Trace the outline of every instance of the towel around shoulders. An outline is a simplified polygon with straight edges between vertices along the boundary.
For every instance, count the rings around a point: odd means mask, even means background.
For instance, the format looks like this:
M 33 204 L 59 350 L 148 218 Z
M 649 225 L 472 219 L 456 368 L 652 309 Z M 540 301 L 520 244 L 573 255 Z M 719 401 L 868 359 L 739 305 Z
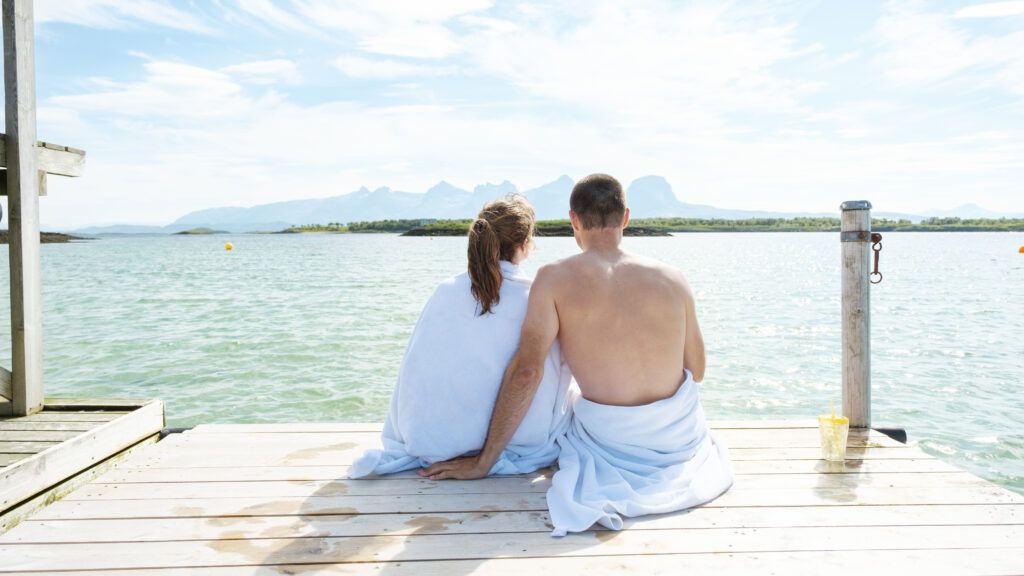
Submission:
M 369 450 L 352 465 L 350 477 L 392 473 L 428 465 L 479 450 L 483 445 L 496 399 L 506 367 L 517 349 L 522 323 L 525 317 L 531 280 L 516 265 L 501 261 L 503 277 L 499 301 L 490 314 L 479 316 L 479 305 L 471 294 L 468 274 L 463 273 L 440 284 L 425 307 L 412 333 L 401 365 L 381 438 L 383 449 Z M 565 432 L 569 421 L 568 390 L 572 376 L 555 341 L 546 359 L 543 378 L 528 413 L 490 473 L 495 474 L 525 473 L 552 464 L 559 453 L 556 438 Z

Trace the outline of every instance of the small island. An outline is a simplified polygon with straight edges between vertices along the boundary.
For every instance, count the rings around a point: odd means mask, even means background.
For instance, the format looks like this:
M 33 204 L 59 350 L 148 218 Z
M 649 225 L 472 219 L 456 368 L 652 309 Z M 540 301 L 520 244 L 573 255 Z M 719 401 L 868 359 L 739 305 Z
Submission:
M 67 243 L 74 241 L 84 241 L 93 240 L 94 238 L 81 237 L 62 233 L 40 232 L 40 244 Z M 0 230 L 0 244 L 8 244 L 8 230 Z
M 220 230 L 214 230 L 210 228 L 202 227 L 188 230 L 177 232 L 173 235 L 200 235 L 223 234 L 228 234 L 228 231 Z

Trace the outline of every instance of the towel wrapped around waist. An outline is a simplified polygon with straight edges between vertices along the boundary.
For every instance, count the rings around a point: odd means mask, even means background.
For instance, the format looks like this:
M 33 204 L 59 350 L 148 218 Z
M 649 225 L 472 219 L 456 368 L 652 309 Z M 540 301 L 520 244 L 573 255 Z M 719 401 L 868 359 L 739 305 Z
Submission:
M 698 395 L 698 387 L 687 370 L 685 380 L 673 396 L 650 404 L 639 406 L 613 406 L 600 404 L 578 397 L 573 404 L 573 415 L 567 434 L 560 439 L 559 469 L 546 496 L 556 537 L 589 529 L 595 522 L 614 530 L 622 529 L 622 516 L 630 517 L 681 510 L 709 502 L 723 493 L 733 484 L 733 473 L 725 444 L 708 429 Z
M 505 370 L 516 350 L 526 311 L 531 280 L 516 265 L 501 261 L 503 278 L 500 290 L 500 300 L 490 314 L 478 315 L 479 307 L 471 292 L 468 274 L 463 273 L 440 284 L 423 310 L 410 338 L 401 366 L 381 438 L 382 449 L 369 450 L 352 465 L 350 477 L 392 473 L 419 467 L 478 451 L 484 443 L 493 409 Z M 556 342 L 546 358 L 543 378 L 528 413 L 490 474 L 513 474 L 530 472 L 553 463 L 558 454 L 556 438 L 564 433 L 569 421 L 568 390 L 572 376 Z

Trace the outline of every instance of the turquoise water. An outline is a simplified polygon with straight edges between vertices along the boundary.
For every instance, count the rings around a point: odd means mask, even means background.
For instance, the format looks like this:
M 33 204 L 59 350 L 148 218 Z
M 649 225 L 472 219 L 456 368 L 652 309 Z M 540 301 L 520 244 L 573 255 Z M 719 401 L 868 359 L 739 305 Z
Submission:
M 159 397 L 166 401 L 169 427 L 209 422 L 382 421 L 405 343 L 421 308 L 437 282 L 464 269 L 465 238 L 406 238 L 390 235 L 227 235 L 114 237 L 83 243 L 42 246 L 46 394 L 86 397 Z M 952 463 L 1024 493 L 1024 254 L 1018 254 L 1024 233 L 888 233 L 882 254 L 883 283 L 872 289 L 873 421 L 907 428 L 912 442 Z M 686 272 L 696 292 L 709 358 L 701 398 L 710 419 L 811 418 L 827 410 L 830 397 L 840 400 L 839 267 L 838 234 L 693 234 L 664 238 L 628 238 L 627 247 L 677 265 Z M 532 274 L 539 265 L 577 252 L 572 238 L 542 238 L 526 268 Z M 9 337 L 0 341 L 0 361 L 10 367 Z M 0 318 L 9 326 L 9 302 L 0 298 Z

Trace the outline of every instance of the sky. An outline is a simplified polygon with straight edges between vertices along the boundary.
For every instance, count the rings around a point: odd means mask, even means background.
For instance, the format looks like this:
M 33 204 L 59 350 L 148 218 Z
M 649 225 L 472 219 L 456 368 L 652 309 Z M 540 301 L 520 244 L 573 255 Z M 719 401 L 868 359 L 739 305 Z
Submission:
M 87 168 L 82 178 L 49 177 L 49 196 L 40 199 L 43 229 L 119 223 L 166 224 L 193 210 L 340 195 L 366 185 L 420 193 L 442 180 L 464 188 L 508 179 L 524 190 L 567 176 L 606 172 L 626 183 L 650 173 L 666 177 L 681 201 L 738 209 L 833 212 L 843 200 L 869 199 L 879 211 L 918 213 L 973 202 L 1002 213 L 1024 212 L 1024 2 L 824 0 L 704 1 L 622 1 L 352 0 L 35 0 L 38 139 L 87 150 Z

